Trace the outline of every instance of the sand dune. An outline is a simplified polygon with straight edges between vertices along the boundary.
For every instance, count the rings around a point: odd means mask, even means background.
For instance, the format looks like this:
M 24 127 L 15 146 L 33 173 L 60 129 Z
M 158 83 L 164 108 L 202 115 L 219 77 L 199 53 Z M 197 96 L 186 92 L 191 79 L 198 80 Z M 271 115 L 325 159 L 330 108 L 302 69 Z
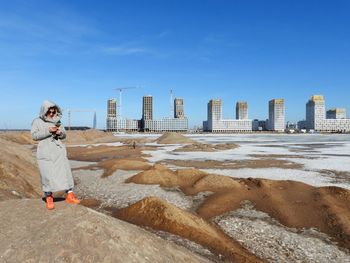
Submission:
M 67 140 L 66 140 L 68 144 L 90 143 L 95 143 L 100 142 L 98 143 L 105 142 L 111 142 L 118 141 L 117 137 L 113 136 L 113 134 L 109 132 L 105 132 L 98 130 L 93 129 L 89 129 L 84 131 L 79 131 L 73 130 L 75 131 L 67 131 Z
M 179 186 L 183 188 L 193 184 L 196 181 L 206 175 L 206 173 L 200 171 L 195 169 L 188 169 L 173 171 L 162 165 L 156 164 L 151 168 L 132 177 L 125 181 L 128 182 L 132 182 L 142 184 L 158 184 L 164 187 L 172 187 Z
M 35 158 L 31 150 L 24 146 L 17 143 L 12 140 L 8 140 L 0 137 L 0 157 L 1 155 L 0 164 L 0 200 L 4 200 L 24 197 L 28 198 L 39 197 L 41 192 L 40 189 L 40 181 L 39 172 Z
M 104 177 L 112 175 L 115 171 L 120 170 L 146 170 L 148 169 L 152 166 L 143 160 L 131 159 L 110 159 L 112 160 L 108 160 L 100 162 L 98 166 L 103 168 L 104 170 L 102 177 Z
M 238 147 L 239 147 L 239 145 L 231 143 L 215 144 L 207 144 L 199 143 L 195 142 L 197 143 L 193 143 L 174 150 L 174 152 L 197 152 L 195 151 L 202 152 L 212 152 L 225 150 L 234 149 Z
M 182 144 L 192 143 L 196 142 L 178 133 L 174 132 L 166 132 L 155 141 L 159 144 Z
M 223 260 L 234 262 L 263 262 L 245 249 L 235 241 L 229 238 L 222 232 L 201 218 L 191 213 L 187 212 L 160 199 L 155 197 L 148 197 L 126 208 L 120 210 L 114 213 L 114 216 L 132 223 L 150 227 L 154 229 L 166 231 L 189 239 L 201 244 L 214 251 L 215 253 L 223 255 Z
M 139 158 L 143 156 L 147 156 L 148 155 L 142 154 L 142 150 L 149 149 L 146 147 L 142 147 L 134 149 L 129 146 L 121 146 L 117 147 L 111 146 L 89 146 L 85 147 L 67 147 L 68 158 L 70 159 L 82 161 L 91 161 L 95 162 L 97 161 L 101 161 L 114 158 L 118 159 L 129 158 Z
M 0 138 L 4 139 L 5 140 L 15 142 L 21 144 L 35 144 L 35 143 L 32 139 L 30 132 L 29 131 L 27 132 L 8 132 L 0 133 Z
M 154 173 L 146 171 L 139 174 L 129 179 L 129 182 L 148 184 L 147 183 L 158 184 L 171 187 L 178 186 L 187 194 L 194 195 L 200 192 L 209 191 L 215 193 L 206 199 L 198 208 L 197 213 L 204 218 L 209 219 L 214 217 L 239 208 L 242 201 L 249 200 L 254 204 L 256 209 L 267 213 L 285 226 L 299 228 L 316 228 L 332 237 L 343 247 L 350 249 L 350 191 L 342 188 L 334 187 L 323 187 L 317 188 L 306 184 L 293 181 L 278 181 L 258 179 L 235 179 L 230 177 L 200 173 L 196 180 L 190 176 L 184 184 L 177 172 L 163 172 L 160 170 L 158 175 L 153 176 Z

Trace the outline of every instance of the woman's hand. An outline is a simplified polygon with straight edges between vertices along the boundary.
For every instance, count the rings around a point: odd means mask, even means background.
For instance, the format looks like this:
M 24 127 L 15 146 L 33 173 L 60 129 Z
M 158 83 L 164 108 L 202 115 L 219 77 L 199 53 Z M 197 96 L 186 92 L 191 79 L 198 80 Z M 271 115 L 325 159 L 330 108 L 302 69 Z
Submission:
M 59 127 L 53 126 L 51 127 L 49 127 L 49 132 L 51 133 L 55 133 L 56 135 L 58 128 Z

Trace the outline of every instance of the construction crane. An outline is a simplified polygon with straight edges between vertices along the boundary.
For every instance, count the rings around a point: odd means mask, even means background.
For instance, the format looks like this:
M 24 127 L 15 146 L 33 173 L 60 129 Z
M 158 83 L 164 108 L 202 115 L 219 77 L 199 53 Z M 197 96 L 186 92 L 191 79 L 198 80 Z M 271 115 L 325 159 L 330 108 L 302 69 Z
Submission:
M 174 90 L 170 89 L 170 118 L 173 118 L 174 114 L 173 113 L 173 91 Z
M 71 113 L 74 112 L 92 112 L 94 113 L 93 118 L 93 129 L 96 129 L 96 124 L 97 120 L 96 119 L 96 110 L 94 109 L 67 109 L 68 117 L 68 129 L 71 130 Z
M 117 112 L 117 119 L 122 119 L 122 92 L 123 90 L 139 88 L 141 87 L 135 86 L 132 87 L 122 87 L 116 88 L 113 90 L 118 90 L 119 92 L 119 104 L 118 102 L 117 107 L 120 109 Z

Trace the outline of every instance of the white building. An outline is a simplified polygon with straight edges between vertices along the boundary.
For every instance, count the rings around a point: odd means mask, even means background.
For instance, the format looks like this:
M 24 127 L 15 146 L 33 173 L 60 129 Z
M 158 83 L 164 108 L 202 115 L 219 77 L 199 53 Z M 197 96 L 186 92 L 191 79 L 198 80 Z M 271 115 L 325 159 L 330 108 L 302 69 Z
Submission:
M 344 108 L 334 108 L 336 109 L 331 109 L 327 110 L 326 114 L 326 118 L 329 119 L 346 119 L 346 109 Z
M 153 101 L 152 96 L 143 96 L 143 105 L 142 130 L 148 132 L 160 132 L 165 131 L 184 132 L 188 131 L 188 119 L 184 115 L 184 102 L 182 98 L 176 98 L 174 101 L 174 118 L 165 118 L 157 120 L 153 120 Z
M 274 131 L 283 132 L 285 129 L 285 112 L 284 99 L 273 99 L 269 101 L 269 111 L 268 128 L 269 130 Z
M 207 109 L 207 121 L 203 121 L 203 128 L 205 131 L 222 133 L 229 132 L 252 132 L 252 120 L 246 119 L 222 119 L 222 103 L 221 99 L 213 99 L 208 102 Z
M 186 132 L 188 129 L 188 119 L 185 117 L 181 118 L 165 118 L 158 120 L 144 120 L 143 125 L 144 125 L 143 130 L 147 132 L 160 132 L 164 131 L 173 132 Z
M 236 103 L 236 118 L 237 120 L 248 119 L 248 106 L 247 102 L 241 101 L 240 101 Z
M 139 131 L 140 129 L 140 120 L 124 119 L 111 118 L 107 118 L 107 130 L 110 131 Z
M 328 119 L 326 118 L 325 101 L 323 95 L 313 95 L 307 103 L 306 106 L 306 129 L 311 130 L 322 132 L 350 132 L 350 119 L 342 118 L 334 118 Z M 342 111 L 342 115 L 346 114 L 346 111 Z
M 320 131 L 323 122 L 326 118 L 325 107 L 325 103 L 324 99 L 322 95 L 313 95 L 306 105 L 306 128 L 309 130 L 315 130 Z

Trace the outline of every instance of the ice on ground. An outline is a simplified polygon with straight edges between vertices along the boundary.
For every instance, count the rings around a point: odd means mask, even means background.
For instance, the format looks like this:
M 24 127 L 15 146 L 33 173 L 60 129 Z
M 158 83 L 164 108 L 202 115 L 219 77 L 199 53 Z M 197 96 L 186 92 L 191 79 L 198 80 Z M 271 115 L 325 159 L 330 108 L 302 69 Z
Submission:
M 92 165 L 96 165 L 98 163 L 94 162 L 81 161 L 73 160 L 69 160 L 70 165 L 72 169 L 80 168 Z
M 68 145 L 68 147 L 89 147 L 93 146 L 91 147 L 104 146 L 114 146 L 116 147 L 125 145 L 123 144 L 125 143 L 117 142 L 114 142 L 110 143 L 97 143 L 81 144 L 76 144 Z
M 258 134 L 254 133 L 252 134 L 189 134 L 185 136 L 197 141 L 205 143 L 223 143 L 227 142 L 238 143 L 276 143 L 294 143 L 298 144 L 311 143 L 316 143 L 341 142 L 350 142 L 350 134 L 336 134 L 338 135 L 330 134 L 291 134 Z
M 243 208 L 235 211 L 226 216 L 216 218 L 215 220 L 222 229 L 230 236 L 236 240 L 249 250 L 258 256 L 272 262 L 318 262 L 322 263 L 339 262 L 350 262 L 350 255 L 329 242 L 329 238 L 325 234 L 309 230 L 310 234 L 306 231 L 303 233 L 299 234 L 294 231 L 275 222 L 265 213 L 249 208 Z
M 175 148 L 176 149 L 182 146 L 173 146 L 171 147 L 165 147 L 156 151 L 143 151 L 143 153 L 151 155 L 151 157 L 146 157 L 147 160 L 152 163 L 168 159 L 173 160 L 201 160 L 199 161 L 210 160 L 222 161 L 231 160 L 236 160 L 253 159 L 247 155 L 242 153 L 242 151 L 238 151 L 235 149 L 233 149 L 217 152 L 172 152 Z
M 309 171 L 293 169 L 271 168 L 261 168 L 257 169 L 247 168 L 243 168 L 241 169 L 200 169 L 203 171 L 209 173 L 213 173 L 232 177 L 237 178 L 250 178 L 248 177 L 256 178 L 260 178 L 274 180 L 290 180 L 302 182 L 316 187 L 327 186 L 336 186 L 345 188 L 350 189 L 350 183 L 335 183 L 333 178 L 315 171 Z
M 316 159 L 294 158 L 281 158 L 281 160 L 285 160 L 297 163 L 303 164 L 306 170 L 311 170 L 317 171 L 322 170 L 331 170 L 343 172 L 349 172 L 350 170 L 350 157 L 334 156 L 331 156 L 327 157 L 323 157 Z
M 139 172 L 140 171 L 128 171 L 118 170 L 112 175 L 105 178 L 100 178 L 104 171 L 100 170 L 76 170 L 72 172 L 75 180 L 76 179 L 77 183 L 75 190 L 78 195 L 87 198 L 93 198 L 102 201 L 102 206 L 111 206 L 119 208 L 126 207 L 148 196 L 156 196 L 171 203 L 176 206 L 183 209 L 189 209 L 193 203 L 190 197 L 186 197 L 181 191 L 167 191 L 163 189 L 158 185 L 146 185 L 130 183 L 125 183 L 125 180 Z

